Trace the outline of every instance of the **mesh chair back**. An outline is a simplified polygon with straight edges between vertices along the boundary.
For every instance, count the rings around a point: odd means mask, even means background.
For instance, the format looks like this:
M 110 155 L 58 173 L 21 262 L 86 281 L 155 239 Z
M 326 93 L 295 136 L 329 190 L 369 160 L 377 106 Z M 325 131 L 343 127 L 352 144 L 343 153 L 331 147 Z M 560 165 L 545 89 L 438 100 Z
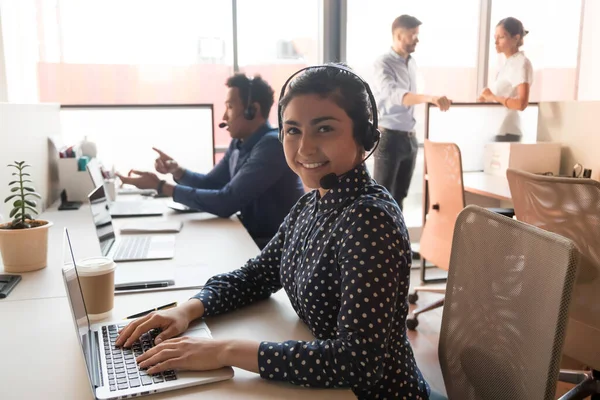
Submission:
M 595 344 L 600 343 L 600 182 L 590 179 L 580 179 L 560 177 L 543 176 L 510 169 L 507 174 L 514 202 L 515 214 L 519 220 L 569 238 L 575 243 L 582 255 L 578 276 L 574 290 L 564 352 L 569 356 L 592 368 L 600 370 L 600 353 Z
M 438 267 L 447 270 L 449 264 L 454 226 L 458 213 L 465 207 L 464 189 L 462 177 L 462 163 L 460 149 L 455 143 L 442 143 L 425 140 L 424 149 L 428 181 L 429 206 L 427 217 L 420 240 L 420 253 L 422 257 L 430 261 Z
M 474 206 L 467 206 L 458 216 L 454 235 L 439 345 L 440 362 L 449 400 L 493 399 L 522 400 L 553 399 L 555 392 L 572 288 L 574 283 L 579 256 L 575 246 L 570 240 L 560 236 Z

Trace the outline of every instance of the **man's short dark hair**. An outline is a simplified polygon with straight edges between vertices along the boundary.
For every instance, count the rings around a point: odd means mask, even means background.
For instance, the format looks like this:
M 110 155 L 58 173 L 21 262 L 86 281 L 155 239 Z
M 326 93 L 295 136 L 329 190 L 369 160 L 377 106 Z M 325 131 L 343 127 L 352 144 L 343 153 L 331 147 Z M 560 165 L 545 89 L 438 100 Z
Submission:
M 230 88 L 238 88 L 239 94 L 244 106 L 248 106 L 249 101 L 251 103 L 257 102 L 260 106 L 261 114 L 265 119 L 268 119 L 270 111 L 274 103 L 274 92 L 271 86 L 266 81 L 262 79 L 260 75 L 257 75 L 252 78 L 252 84 L 251 98 L 249 98 L 250 83 L 251 79 L 244 74 L 238 73 L 227 79 L 226 85 Z
M 399 28 L 408 29 L 408 30 L 413 29 L 421 25 L 423 23 L 415 17 L 406 14 L 398 17 L 393 21 L 392 26 L 392 32 Z

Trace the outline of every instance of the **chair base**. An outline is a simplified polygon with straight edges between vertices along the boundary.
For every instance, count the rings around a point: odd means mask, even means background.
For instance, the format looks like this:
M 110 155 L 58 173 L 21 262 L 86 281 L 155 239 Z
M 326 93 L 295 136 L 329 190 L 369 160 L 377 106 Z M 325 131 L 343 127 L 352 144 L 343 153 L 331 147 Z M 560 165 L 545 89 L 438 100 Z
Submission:
M 577 384 L 577 386 L 572 389 L 560 398 L 559 400 L 583 400 L 591 396 L 591 400 L 600 400 L 600 371 L 595 370 L 591 371 L 583 371 L 561 370 L 559 376 L 559 381 Z
M 442 307 L 444 304 L 445 298 L 442 299 L 413 311 L 412 316 L 406 320 L 408 330 L 415 330 L 418 325 L 418 315 L 431 310 Z

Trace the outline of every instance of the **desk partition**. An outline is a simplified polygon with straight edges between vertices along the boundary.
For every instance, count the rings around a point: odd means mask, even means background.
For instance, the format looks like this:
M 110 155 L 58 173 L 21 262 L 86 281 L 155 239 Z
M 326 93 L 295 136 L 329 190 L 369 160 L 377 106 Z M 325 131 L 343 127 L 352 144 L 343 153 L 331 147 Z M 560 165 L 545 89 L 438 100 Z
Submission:
M 484 161 L 484 148 L 486 143 L 493 142 L 506 115 L 507 110 L 503 105 L 483 103 L 454 103 L 448 112 L 442 112 L 436 107 L 430 105 L 426 111 L 425 137 L 433 141 L 446 142 L 455 142 L 461 150 L 463 172 L 483 171 Z M 530 103 L 526 109 L 519 114 L 523 134 L 521 143 L 535 143 L 537 139 L 538 115 L 538 103 Z
M 78 143 L 85 137 L 97 144 L 98 157 L 107 169 L 113 165 L 120 171 L 125 173 L 130 169 L 154 170 L 154 161 L 157 154 L 151 150 L 153 146 L 162 150 L 179 162 L 194 171 L 209 171 L 214 164 L 214 120 L 212 104 L 172 104 L 167 105 L 61 105 L 60 117 L 64 143 L 68 145 Z

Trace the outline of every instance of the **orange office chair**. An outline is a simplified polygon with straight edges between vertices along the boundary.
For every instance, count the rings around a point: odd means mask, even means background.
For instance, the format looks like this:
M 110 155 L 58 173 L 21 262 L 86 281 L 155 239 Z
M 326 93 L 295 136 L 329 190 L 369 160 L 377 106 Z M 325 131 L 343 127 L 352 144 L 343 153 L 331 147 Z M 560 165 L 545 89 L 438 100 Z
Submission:
M 507 175 L 514 203 L 516 216 L 521 221 L 561 235 L 573 241 L 583 255 L 574 291 L 564 350 L 564 354 L 588 366 L 590 370 L 585 372 L 562 371 L 558 380 L 579 384 L 561 399 L 583 399 L 591 395 L 593 400 L 600 400 L 600 182 L 590 179 L 545 176 L 509 169 Z
M 455 222 L 458 215 L 465 207 L 465 201 L 461 153 L 459 147 L 454 143 L 447 143 L 433 142 L 426 139 L 424 145 L 425 161 L 428 190 L 428 211 L 420 240 L 421 269 L 423 278 L 426 260 L 430 262 L 440 269 L 448 270 Z M 416 329 L 418 322 L 418 315 L 443 306 L 445 300 L 443 298 L 433 303 L 419 308 L 413 311 L 411 318 L 407 319 L 407 327 L 412 330 Z M 445 288 L 425 286 L 418 286 L 408 297 L 409 303 L 414 304 L 418 301 L 418 292 L 426 292 L 445 293 Z M 513 209 L 490 209 L 488 210 L 512 217 Z

